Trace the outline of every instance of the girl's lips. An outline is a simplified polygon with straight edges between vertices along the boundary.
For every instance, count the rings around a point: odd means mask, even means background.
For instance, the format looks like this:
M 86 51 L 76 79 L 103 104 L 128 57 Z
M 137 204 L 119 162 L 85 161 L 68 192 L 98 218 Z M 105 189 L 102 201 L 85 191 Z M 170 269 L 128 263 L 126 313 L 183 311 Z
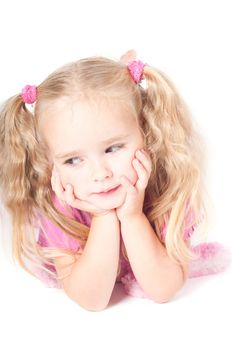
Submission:
M 106 192 L 100 192 L 95 194 L 102 196 L 107 196 L 114 193 L 115 191 L 116 193 L 116 191 L 120 186 L 120 185 Z

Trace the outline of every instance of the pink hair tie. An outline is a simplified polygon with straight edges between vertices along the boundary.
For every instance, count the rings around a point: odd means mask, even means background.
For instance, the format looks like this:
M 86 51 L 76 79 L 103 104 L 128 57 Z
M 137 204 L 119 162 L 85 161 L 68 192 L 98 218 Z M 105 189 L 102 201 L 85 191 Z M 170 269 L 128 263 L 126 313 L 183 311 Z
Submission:
M 35 85 L 26 85 L 22 90 L 21 95 L 23 102 L 28 104 L 32 104 L 36 101 L 37 95 L 37 89 Z
M 129 62 L 127 66 L 131 76 L 133 78 L 134 82 L 138 84 L 139 83 L 144 79 L 143 74 L 143 70 L 145 65 L 142 61 L 138 60 L 131 60 L 133 61 Z

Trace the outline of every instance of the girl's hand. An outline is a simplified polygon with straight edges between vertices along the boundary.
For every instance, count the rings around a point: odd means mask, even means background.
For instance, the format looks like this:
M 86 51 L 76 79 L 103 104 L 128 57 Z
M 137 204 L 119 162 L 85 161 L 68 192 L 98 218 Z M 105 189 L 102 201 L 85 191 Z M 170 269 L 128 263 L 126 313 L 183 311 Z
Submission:
M 148 154 L 143 150 L 136 150 L 135 157 L 132 162 L 133 166 L 137 173 L 138 179 L 134 186 L 124 175 L 121 179 L 121 185 L 124 186 L 126 193 L 126 197 L 124 203 L 120 207 L 116 208 L 116 213 L 120 221 L 140 215 L 143 213 L 143 205 L 145 192 L 151 173 L 152 167 L 152 163 L 150 158 Z
M 78 209 L 91 213 L 94 216 L 99 216 L 109 214 L 107 213 L 111 212 L 115 210 L 106 210 L 99 208 L 98 208 L 86 201 L 78 199 L 75 195 L 73 189 L 73 187 L 69 184 L 64 188 L 61 182 L 58 172 L 53 168 L 52 173 L 51 182 L 52 188 L 58 198 L 58 199 L 72 207 Z

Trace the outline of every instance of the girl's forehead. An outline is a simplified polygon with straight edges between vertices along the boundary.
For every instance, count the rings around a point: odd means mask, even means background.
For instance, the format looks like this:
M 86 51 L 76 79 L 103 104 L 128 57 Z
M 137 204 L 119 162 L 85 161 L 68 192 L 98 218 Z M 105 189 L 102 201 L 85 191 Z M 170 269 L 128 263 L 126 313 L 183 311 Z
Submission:
M 83 124 L 92 123 L 92 126 L 96 125 L 100 123 L 106 125 L 127 125 L 133 123 L 136 119 L 136 114 L 133 106 L 128 103 L 119 99 L 113 98 L 96 98 L 94 99 L 70 100 L 59 101 L 58 104 L 54 105 L 50 112 L 48 114 L 50 119 L 56 123 L 69 123 L 69 125 L 81 125 L 83 128 Z
M 130 133 L 137 128 L 137 120 L 133 108 L 126 104 L 116 100 L 107 101 L 99 99 L 90 102 L 85 100 L 81 101 L 61 101 L 55 105 L 48 111 L 43 123 L 42 132 L 48 144 L 56 149 L 59 145 L 61 140 L 68 144 L 76 143 L 77 138 L 82 143 L 86 142 L 86 140 L 97 141 L 109 137 L 113 137 Z

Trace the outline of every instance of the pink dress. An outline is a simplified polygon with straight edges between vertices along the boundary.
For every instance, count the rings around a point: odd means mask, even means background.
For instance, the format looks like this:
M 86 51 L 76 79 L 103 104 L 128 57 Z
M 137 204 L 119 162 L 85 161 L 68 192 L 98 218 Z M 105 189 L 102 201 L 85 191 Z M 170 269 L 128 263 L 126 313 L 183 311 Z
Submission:
M 231 253 L 218 243 L 203 243 L 192 248 L 194 252 L 198 254 L 199 258 L 190 263 L 189 277 L 196 277 L 221 272 L 225 270 L 231 261 Z M 63 248 L 71 251 L 75 253 L 80 249 L 80 245 L 77 240 L 74 239 L 66 234 L 58 227 L 45 217 L 38 215 L 40 225 L 40 229 L 37 243 L 43 247 Z M 135 297 L 148 298 L 145 293 L 139 285 L 135 278 L 129 263 L 124 257 L 120 248 L 120 260 L 121 270 L 119 278 L 116 280 L 123 283 L 125 291 L 127 294 Z M 83 212 L 72 207 L 71 213 L 66 215 L 71 216 L 79 222 L 89 227 L 91 224 L 91 216 L 88 212 Z M 191 237 L 196 228 L 196 224 L 192 215 L 189 212 L 185 219 L 184 239 L 187 240 Z M 48 273 L 36 271 L 37 276 L 44 282 L 46 286 L 51 287 L 61 288 L 60 282 L 53 278 Z M 66 213 L 64 208 L 55 198 L 55 204 L 61 212 Z M 166 232 L 166 227 L 165 225 L 161 231 L 161 238 L 164 240 Z M 54 268 L 50 267 L 48 268 L 54 271 Z

